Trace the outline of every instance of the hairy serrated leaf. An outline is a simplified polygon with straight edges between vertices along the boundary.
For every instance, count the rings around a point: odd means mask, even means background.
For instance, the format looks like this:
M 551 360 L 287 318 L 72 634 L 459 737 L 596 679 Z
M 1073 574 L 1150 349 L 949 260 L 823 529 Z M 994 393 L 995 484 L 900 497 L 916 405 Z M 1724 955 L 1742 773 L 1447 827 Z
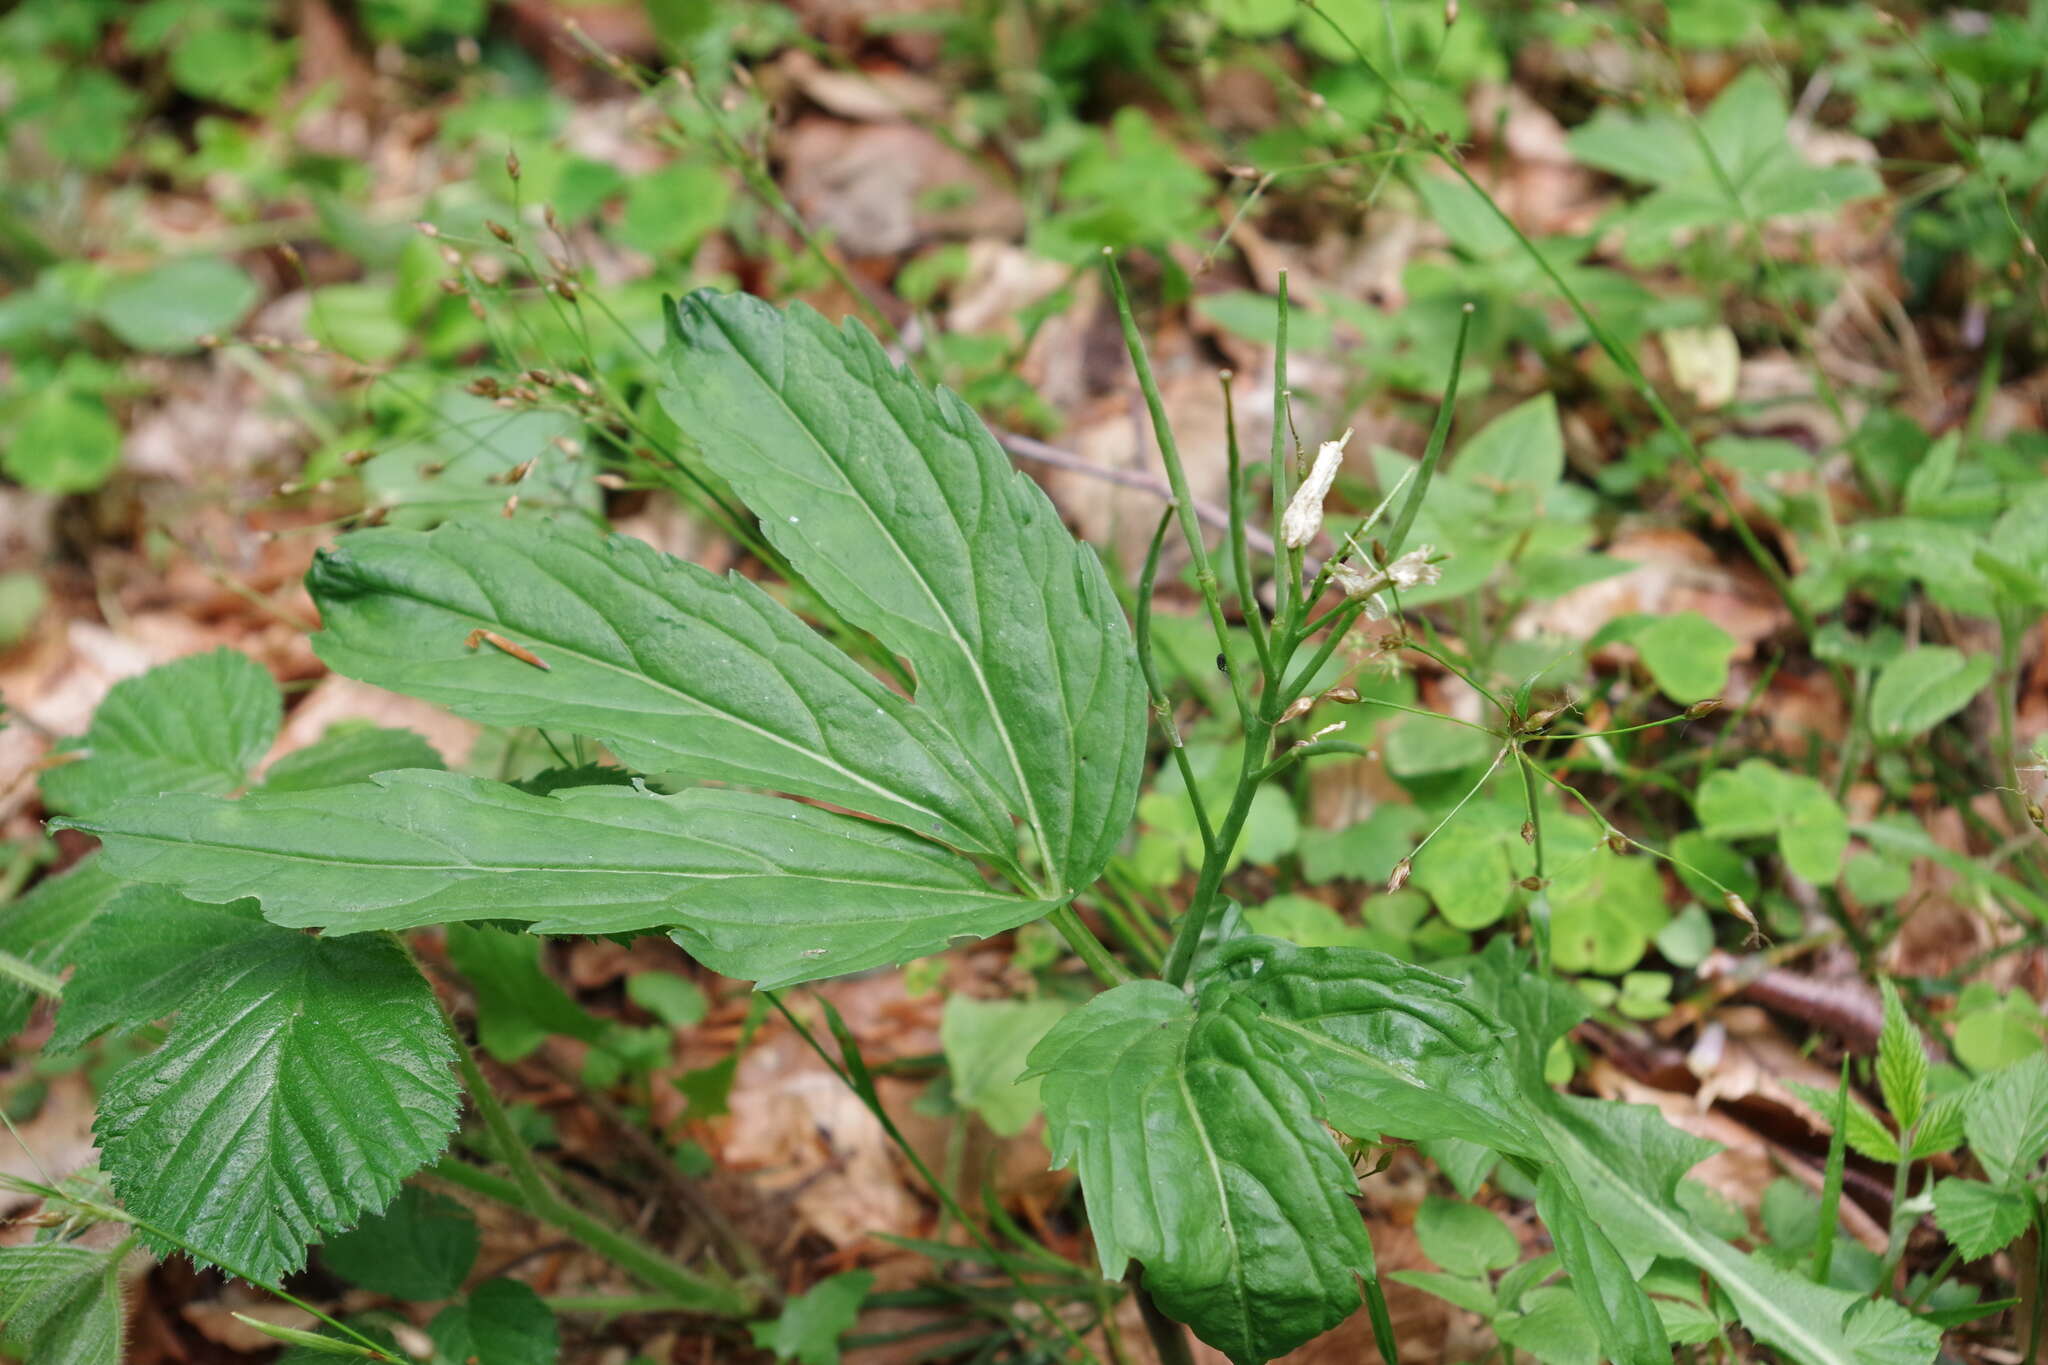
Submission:
M 53 812 L 90 814 L 137 792 L 181 792 L 226 793 L 238 787 L 275 738 L 282 715 L 279 692 L 268 672 L 247 656 L 221 648 L 161 666 L 117 684 L 100 705 L 77 748 L 85 756 L 46 771 L 41 780 L 45 803 Z
M 450 1198 L 408 1185 L 386 1209 L 322 1245 L 321 1262 L 331 1271 L 361 1288 L 403 1300 L 426 1301 L 447 1299 L 459 1291 L 477 1257 L 479 1242 L 478 1226 L 466 1209 Z
M 1928 1065 L 1922 1041 L 1904 1006 L 1896 986 L 1889 978 L 1881 978 L 1879 984 L 1883 996 L 1884 1020 L 1878 1041 L 1877 1076 L 1887 1109 L 1902 1134 L 1912 1129 L 1919 1119 L 1925 1102 Z
M 122 885 L 99 857 L 89 857 L 67 873 L 44 880 L 26 894 L 0 908 L 0 949 L 46 972 L 59 975 L 69 962 L 73 943 Z M 27 987 L 0 980 L 0 1036 L 12 1034 L 26 1023 L 36 994 Z
M 686 950 L 722 974 L 776 986 L 894 963 L 941 949 L 959 935 L 983 937 L 1039 918 L 1053 906 L 996 891 L 960 856 L 887 827 L 795 802 L 731 790 L 698 789 L 667 797 L 624 787 L 582 787 L 538 797 L 495 782 L 436 771 L 382 774 L 371 784 L 298 793 L 255 793 L 236 802 L 176 795 L 120 803 L 98 821 L 77 825 L 101 837 L 112 868 L 137 879 L 168 883 L 203 901 L 255 896 L 272 922 L 344 933 L 481 919 L 529 920 L 537 932 L 596 933 L 671 928 Z
M 119 1259 L 106 1251 L 69 1244 L 40 1243 L 0 1248 L 0 1345 L 17 1352 L 22 1365 L 117 1365 L 121 1357 L 123 1315 L 119 1279 Z
M 2048 1150 L 2048 1056 L 2037 1054 L 1987 1075 L 1974 1086 L 1963 1117 L 1971 1149 L 1994 1180 L 2008 1185 L 2029 1178 Z
M 452 1071 L 455 1053 L 431 989 L 398 946 L 382 938 L 324 939 L 265 923 L 251 901 L 224 908 L 188 901 L 161 887 L 129 891 L 99 917 L 79 946 L 77 980 L 121 984 L 147 956 L 137 945 L 162 944 L 163 971 L 123 1002 L 104 987 L 86 1002 L 87 1019 L 72 1034 L 139 1025 L 173 1009 L 177 1015 L 163 1046 L 117 1069 L 103 1091 L 96 1128 L 105 1168 L 130 1211 L 175 1242 L 145 1230 L 145 1239 L 163 1255 L 184 1244 L 200 1259 L 271 1282 L 302 1265 L 307 1242 L 348 1227 L 392 1198 L 402 1180 L 441 1152 L 455 1126 L 460 1096 Z
M 1865 1158 L 1890 1164 L 1896 1163 L 1900 1156 L 1897 1139 L 1878 1116 L 1852 1092 L 1848 1098 L 1845 1140 L 1850 1148 Z M 1837 1104 L 1835 1092 L 1794 1080 L 1780 1080 L 1781 1084 L 1813 1110 L 1823 1123 L 1831 1127 Z
M 350 535 L 317 559 L 307 580 L 324 620 L 314 648 L 337 671 L 429 700 L 489 725 L 546 725 L 597 738 L 633 768 L 737 783 L 831 802 L 1003 863 L 1014 861 L 1016 838 L 1008 815 L 978 780 L 963 750 L 927 711 L 900 698 L 748 579 L 711 573 L 628 538 L 555 523 L 501 521 L 447 524 L 430 534 L 376 530 Z M 478 640 L 476 630 L 489 630 L 544 662 L 545 669 Z
M 355 724 L 332 725 L 320 739 L 273 762 L 264 773 L 261 788 L 272 792 L 309 790 L 365 781 L 379 772 L 407 769 L 441 769 L 446 765 L 425 738 L 410 730 Z
M 684 299 L 672 313 L 671 371 L 661 401 L 707 462 L 761 516 L 763 531 L 827 603 L 909 661 L 918 679 L 917 703 L 935 710 L 1030 831 L 1055 892 L 1068 896 L 1093 880 L 1129 824 L 1142 767 L 1144 692 L 1127 623 L 1094 551 L 1075 543 L 1041 490 L 1013 467 L 969 408 L 950 392 L 932 392 L 890 362 L 873 336 L 853 322 L 837 329 L 802 304 L 779 310 L 751 297 L 701 292 Z
M 553 1313 L 532 1288 L 521 1282 L 500 1277 L 479 1285 L 466 1300 L 441 1311 L 428 1328 L 441 1359 L 478 1365 L 554 1365 L 559 1355 L 559 1332 Z
M 1935 1221 L 1965 1260 L 1976 1260 L 2001 1250 L 2027 1230 L 2031 1220 L 2031 1201 L 2026 1193 L 1963 1178 L 1945 1178 L 1934 1185 Z

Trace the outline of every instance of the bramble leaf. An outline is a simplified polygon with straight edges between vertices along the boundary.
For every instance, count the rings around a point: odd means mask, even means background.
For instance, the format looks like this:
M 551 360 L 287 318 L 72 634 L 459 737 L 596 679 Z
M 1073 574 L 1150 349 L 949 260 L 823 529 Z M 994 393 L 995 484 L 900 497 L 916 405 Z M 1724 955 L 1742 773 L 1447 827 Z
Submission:
M 1935 1220 L 1965 1260 L 1976 1260 L 1999 1251 L 2025 1232 L 2031 1221 L 2031 1197 L 2023 1191 L 2008 1189 L 1969 1179 L 1947 1178 L 1934 1184 Z
M 519 1281 L 499 1277 L 482 1283 L 462 1302 L 444 1309 L 427 1328 L 440 1359 L 476 1365 L 554 1365 L 559 1357 L 559 1330 L 553 1313 L 532 1288 Z
M 119 1279 L 120 1258 L 101 1250 L 69 1244 L 40 1243 L 0 1248 L 0 1345 L 18 1354 L 23 1365 L 117 1365 L 121 1357 L 123 1315 Z
M 2027 1178 L 2048 1151 L 2048 1057 L 2037 1054 L 1991 1074 L 1976 1085 L 1974 1099 L 1965 1107 L 1964 1124 L 1972 1150 L 1993 1180 L 2008 1185 Z
M 408 1185 L 387 1208 L 327 1243 L 321 1248 L 321 1260 L 329 1270 L 361 1288 L 403 1300 L 424 1301 L 446 1299 L 458 1293 L 478 1254 L 479 1234 L 475 1220 L 453 1199 Z
M 965 402 L 945 391 L 932 392 L 892 364 L 872 335 L 853 323 L 837 329 L 802 304 L 779 310 L 754 298 L 700 291 L 672 310 L 671 374 L 661 401 L 707 462 L 760 515 L 763 532 L 829 604 L 909 662 L 918 680 L 918 704 L 933 709 L 1028 830 L 1052 890 L 1064 896 L 1092 881 L 1129 826 L 1142 768 L 1145 695 L 1128 626 L 1098 559 L 1067 532 L 1044 493 L 1012 465 Z
M 100 858 L 90 857 L 65 874 L 44 880 L 26 894 L 0 908 L 0 949 L 46 972 L 59 975 L 69 962 L 73 943 L 122 885 Z M 11 981 L 0 981 L 0 1036 L 11 1035 L 26 1023 L 36 993 Z
M 365 781 L 379 772 L 407 769 L 440 769 L 445 766 L 440 756 L 422 736 L 410 730 L 346 723 L 330 727 L 319 740 L 280 758 L 265 771 L 260 788 L 269 791 L 301 791 Z
M 236 789 L 275 739 L 281 717 L 280 695 L 269 673 L 248 656 L 222 649 L 168 663 L 115 685 L 98 708 L 85 735 L 72 746 L 85 756 L 47 771 L 41 780 L 45 803 L 52 811 L 88 815 L 137 792 L 196 792 L 223 794 Z
M 1845 1140 L 1851 1149 L 1870 1160 L 1893 1164 L 1900 1160 L 1897 1138 L 1884 1124 L 1854 1093 L 1848 1097 Z M 1837 1104 L 1836 1092 L 1788 1079 L 1780 1082 L 1815 1112 L 1822 1122 L 1831 1128 Z
M 1923 1112 L 1928 1072 L 1927 1058 L 1919 1033 L 1907 1013 L 1895 984 L 1888 978 L 1879 979 L 1883 999 L 1884 1019 L 1878 1042 L 1876 1072 L 1887 1109 L 1902 1134 L 1913 1128 Z
M 722 578 L 637 541 L 552 522 L 452 522 L 431 533 L 373 531 L 351 535 L 316 560 L 307 581 L 324 619 L 314 647 L 330 668 L 443 706 L 491 726 L 546 725 L 595 738 L 635 769 L 731 782 L 831 802 L 1005 863 L 1014 860 L 1016 838 L 1007 813 L 984 792 L 966 756 L 927 709 L 904 701 L 752 582 L 737 575 Z M 546 665 L 541 667 L 472 634 L 487 629 Z
M 986 936 L 1041 917 L 1053 905 L 998 892 L 958 855 L 880 825 L 786 800 L 725 789 L 696 789 L 671 797 L 618 786 L 582 787 L 536 797 L 507 785 L 446 772 L 385 773 L 369 784 L 299 793 L 254 793 L 237 802 L 175 795 L 119 803 L 101 821 L 76 825 L 102 838 L 112 870 L 137 879 L 170 883 L 201 899 L 258 898 L 273 923 L 348 933 L 479 919 L 530 920 L 537 932 L 601 933 L 672 927 L 683 948 L 716 971 L 771 987 L 894 963 L 941 949 L 959 935 Z
M 431 988 L 395 944 L 380 938 L 318 938 L 263 922 L 251 901 L 219 907 L 190 901 L 163 887 L 129 889 L 97 919 L 78 947 L 78 989 L 60 1014 L 60 1030 L 71 1044 L 105 1028 L 132 1028 L 175 1010 L 177 1018 L 162 1046 L 116 1070 L 103 1092 L 95 1129 L 106 1169 L 129 1210 L 212 1263 L 272 1282 L 302 1264 L 306 1243 L 349 1226 L 393 1197 L 403 1179 L 442 1151 L 455 1125 L 460 1094 L 451 1070 L 455 1055 Z M 177 1246 L 145 1231 L 145 1239 L 163 1255 Z

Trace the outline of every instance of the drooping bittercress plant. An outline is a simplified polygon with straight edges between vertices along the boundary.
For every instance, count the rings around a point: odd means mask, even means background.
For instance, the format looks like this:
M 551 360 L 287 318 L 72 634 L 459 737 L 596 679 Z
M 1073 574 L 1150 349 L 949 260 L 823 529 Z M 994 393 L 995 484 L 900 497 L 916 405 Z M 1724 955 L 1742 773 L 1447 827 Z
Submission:
M 666 932 L 708 968 L 772 988 L 883 966 L 1049 916 L 1111 987 L 1055 1025 L 1035 1050 L 1055 1161 L 1078 1169 L 1105 1276 L 1138 1262 L 1153 1302 L 1239 1362 L 1281 1355 L 1368 1304 L 1384 1354 L 1393 1349 L 1352 1167 L 1337 1139 L 1410 1138 L 1495 1152 L 1526 1179 L 1601 1355 L 1634 1364 L 1669 1360 L 1668 1331 L 1638 1278 L 1660 1259 L 1704 1270 L 1757 1337 L 1804 1361 L 1928 1360 L 1935 1338 L 1895 1305 L 1859 1300 L 1756 1260 L 1693 1226 L 1676 1187 L 1706 1149 L 1647 1110 L 1558 1096 L 1543 1079 L 1546 1054 L 1584 1009 L 1501 939 L 1459 981 L 1359 947 L 1308 948 L 1247 932 L 1222 883 L 1254 789 L 1281 767 L 1344 746 L 1277 738 L 1343 631 L 1428 560 L 1402 549 L 1445 443 L 1448 413 L 1376 550 L 1348 536 L 1325 565 L 1309 559 L 1320 518 L 1296 491 L 1293 453 L 1274 443 L 1275 607 L 1252 600 L 1243 472 L 1233 449 L 1231 564 L 1249 637 L 1233 631 L 1119 282 L 1117 297 L 1175 486 L 1178 515 L 1246 735 L 1237 790 L 1226 809 L 1197 809 L 1204 860 L 1160 980 L 1131 980 L 1071 909 L 1127 834 L 1144 766 L 1148 691 L 1176 762 L 1184 757 L 1142 646 L 1161 533 L 1141 586 L 1137 639 L 1099 562 L 960 400 L 899 370 L 865 330 L 742 296 L 697 293 L 674 307 L 664 404 L 707 468 L 748 503 L 850 653 L 746 577 L 717 575 L 579 522 L 485 520 L 347 534 L 310 571 L 327 665 L 488 724 L 561 729 L 602 743 L 638 780 L 534 789 L 412 765 L 276 781 L 226 800 L 276 727 L 274 697 L 238 707 L 202 760 L 135 770 L 173 720 L 108 716 L 57 786 L 67 823 L 104 841 L 86 888 L 108 903 L 76 938 L 57 1044 L 176 1014 L 165 1046 L 118 1072 L 99 1119 L 105 1166 L 146 1238 L 254 1276 L 274 1277 L 387 1201 L 445 1143 L 457 1117 L 452 1044 L 428 986 L 390 931 L 464 921 L 524 922 L 542 934 Z M 231 655 L 189 666 L 235 671 Z

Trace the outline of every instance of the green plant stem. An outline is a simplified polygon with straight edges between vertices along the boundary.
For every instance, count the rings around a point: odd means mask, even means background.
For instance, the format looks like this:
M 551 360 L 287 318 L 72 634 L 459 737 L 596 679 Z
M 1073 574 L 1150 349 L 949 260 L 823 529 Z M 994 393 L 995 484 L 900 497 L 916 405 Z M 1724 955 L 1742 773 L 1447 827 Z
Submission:
M 0 980 L 7 980 L 52 1000 L 62 999 L 63 984 L 60 979 L 13 954 L 0 949 Z
M 1141 671 L 1149 693 L 1151 704 L 1183 780 L 1206 858 L 1214 849 L 1215 836 L 1205 800 L 1197 783 L 1156 664 L 1152 646 L 1152 627 L 1156 578 L 1166 533 L 1174 517 L 1174 508 L 1164 509 L 1152 537 L 1140 579 L 1134 617 L 1135 643 Z
M 1245 479 L 1241 451 L 1238 441 L 1231 373 L 1225 370 L 1220 377 L 1225 409 L 1229 506 L 1229 538 L 1239 609 L 1259 662 L 1262 677 L 1269 688 L 1276 682 L 1267 636 L 1266 624 L 1254 591 L 1249 554 Z
M 443 1007 L 443 1018 L 456 1049 L 459 1070 L 495 1154 L 512 1174 L 512 1182 L 501 1182 L 446 1158 L 434 1170 L 444 1178 L 513 1205 L 561 1231 L 643 1283 L 701 1311 L 722 1316 L 742 1316 L 754 1309 L 757 1294 L 685 1269 L 645 1243 L 574 1207 L 553 1188 L 486 1079 L 473 1051 Z M 450 1174 L 450 1166 L 460 1166 L 460 1174 Z M 484 1180 L 499 1188 L 484 1190 Z
M 1846 1164 L 1846 1139 L 1850 1073 L 1849 1061 L 1845 1058 L 1841 1066 L 1836 1109 L 1825 1169 L 1819 1221 L 1816 1228 L 1811 1277 L 1816 1283 L 1827 1284 L 1830 1275 Z
M 1523 744 L 1519 740 L 1512 745 L 1523 783 L 1530 836 L 1529 842 L 1534 853 L 1534 874 L 1540 882 L 1545 879 L 1545 850 L 1542 835 L 1540 805 L 1538 799 L 1537 766 L 1529 756 Z
M 1091 1361 L 1096 1358 L 1070 1325 L 1053 1310 L 1036 1284 L 1025 1278 L 1021 1268 L 966 1213 L 949 1187 L 939 1181 L 915 1147 L 906 1139 L 880 1101 L 850 1035 L 841 1023 L 838 1035 L 850 1054 L 844 1063 L 828 1053 L 810 1028 L 789 1008 L 780 991 L 763 992 L 814 1053 L 859 1097 L 896 1147 L 949 1214 L 1007 1275 L 1073 1349 Z M 829 1002 L 823 1002 L 828 1013 L 831 1009 Z M 858 1077 L 851 1068 L 858 1065 Z
M 1142 933 L 1128 911 L 1109 895 L 1098 895 L 1093 904 L 1113 928 L 1116 936 L 1132 954 L 1150 970 L 1156 973 L 1163 964 L 1163 956 L 1157 947 Z
M 1895 1165 L 1887 1249 L 1877 1281 L 1876 1296 L 1881 1297 L 1887 1294 L 1904 1255 L 1912 1223 L 1904 1211 L 1909 1195 L 1912 1160 L 1911 1155 L 1921 1122 L 1917 1119 L 1914 1123 L 1899 1133 L 1898 1140 L 1900 1158 Z
M 1947 1278 L 1961 1258 L 1960 1250 L 1952 1246 L 1934 1271 L 1906 1305 L 1910 1311 L 1918 1311 Z
M 1185 1328 L 1164 1314 L 1144 1289 L 1137 1273 L 1133 1272 L 1127 1279 L 1155 1354 L 1160 1365 L 1193 1365 L 1193 1356 Z
M 1288 451 L 1286 425 L 1289 306 L 1288 272 L 1279 270 L 1276 282 L 1276 332 L 1272 402 L 1272 430 L 1269 459 L 1269 482 L 1272 500 L 1271 519 L 1275 549 L 1274 585 L 1275 601 L 1274 637 L 1281 640 L 1293 640 L 1296 625 L 1308 605 L 1301 600 L 1300 566 L 1298 555 L 1283 544 L 1280 534 L 1284 511 L 1292 496 L 1292 466 Z M 1283 671 L 1292 651 L 1274 648 L 1276 674 Z
M 514 1134 L 510 1141 L 523 1154 L 523 1162 L 541 1182 L 538 1200 L 525 1183 L 492 1175 L 449 1155 L 429 1170 L 437 1178 L 520 1211 L 552 1227 L 660 1293 L 658 1297 L 667 1309 L 735 1318 L 753 1312 L 757 1295 L 738 1287 L 717 1282 L 684 1269 L 644 1243 L 573 1206 L 551 1190 Z M 493 1149 L 502 1152 L 508 1144 L 494 1139 Z M 516 1173 L 519 1165 L 507 1163 Z
M 1132 974 L 1117 961 L 1081 920 L 1070 902 L 1051 912 L 1049 920 L 1088 967 L 1105 986 L 1113 987 L 1132 979 Z
M 1248 732 L 1255 718 L 1243 675 L 1232 653 L 1230 633 L 1221 602 L 1219 581 L 1207 551 L 1184 466 L 1131 307 L 1129 297 L 1113 258 L 1105 249 L 1104 262 L 1128 350 L 1149 412 L 1158 448 L 1174 495 L 1173 509 L 1193 563 L 1197 586 L 1209 615 L 1240 717 Z
M 1389 562 L 1399 556 L 1420 510 L 1442 456 L 1452 419 L 1474 308 L 1468 301 L 1462 307 L 1446 388 L 1417 476 L 1388 539 L 1386 552 Z

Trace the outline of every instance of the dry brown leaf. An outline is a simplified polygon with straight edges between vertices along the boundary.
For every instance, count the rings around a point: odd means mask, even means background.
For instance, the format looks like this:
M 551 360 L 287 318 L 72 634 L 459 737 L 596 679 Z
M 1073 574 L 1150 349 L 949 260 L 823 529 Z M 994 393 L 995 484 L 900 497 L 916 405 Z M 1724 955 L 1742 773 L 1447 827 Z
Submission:
M 905 124 L 853 124 L 826 117 L 803 118 L 779 140 L 786 192 L 813 227 L 828 232 L 845 252 L 855 257 L 892 255 L 935 237 L 1015 236 L 1023 230 L 1023 210 L 1018 198 L 975 161 L 922 128 Z M 929 202 L 943 193 L 944 205 Z

